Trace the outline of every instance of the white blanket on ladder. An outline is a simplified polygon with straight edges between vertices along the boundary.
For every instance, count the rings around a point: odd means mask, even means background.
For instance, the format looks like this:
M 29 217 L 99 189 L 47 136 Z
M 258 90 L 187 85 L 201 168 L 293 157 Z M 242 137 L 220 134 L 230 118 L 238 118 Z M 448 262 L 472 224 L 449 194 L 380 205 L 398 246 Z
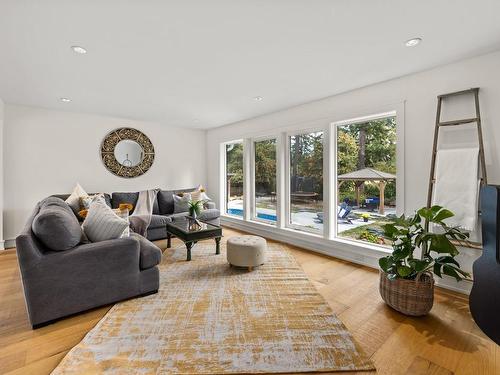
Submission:
M 479 148 L 465 148 L 463 149 L 445 149 L 437 151 L 436 161 L 435 180 L 432 205 L 441 205 L 453 212 L 455 216 L 445 221 L 450 226 L 456 226 L 469 231 L 473 231 L 476 227 L 478 216 L 478 201 L 479 191 L 478 164 Z

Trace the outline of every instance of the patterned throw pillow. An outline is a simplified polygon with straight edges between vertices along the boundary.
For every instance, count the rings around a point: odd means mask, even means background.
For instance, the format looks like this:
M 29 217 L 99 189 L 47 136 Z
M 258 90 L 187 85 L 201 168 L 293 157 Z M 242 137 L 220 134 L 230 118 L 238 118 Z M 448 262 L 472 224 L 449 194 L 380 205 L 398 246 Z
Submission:
M 183 195 L 181 196 L 174 194 L 173 193 L 174 207 L 174 213 L 178 213 L 189 212 L 189 203 L 191 200 L 191 194 L 189 193 L 183 193 Z
M 129 225 L 128 221 L 120 217 L 105 203 L 104 199 L 96 199 L 90 206 L 86 217 L 82 225 L 85 234 L 91 242 L 96 242 L 119 238 L 122 236 Z
M 66 200 L 66 202 L 72 209 L 75 213 L 78 213 L 81 209 L 80 204 L 81 198 L 85 198 L 89 196 L 88 195 L 85 191 L 80 185 L 78 182 L 70 195 Z

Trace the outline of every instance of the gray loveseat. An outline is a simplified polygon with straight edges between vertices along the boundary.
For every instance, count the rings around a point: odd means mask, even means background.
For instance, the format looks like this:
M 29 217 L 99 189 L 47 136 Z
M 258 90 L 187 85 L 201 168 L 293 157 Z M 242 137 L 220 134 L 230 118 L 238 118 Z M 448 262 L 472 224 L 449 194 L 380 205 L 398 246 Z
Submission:
M 16 239 L 17 253 L 29 318 L 33 328 L 49 323 L 56 319 L 93 308 L 133 297 L 155 293 L 159 287 L 159 271 L 157 266 L 161 259 L 161 250 L 155 245 L 141 236 L 133 234 L 129 237 L 93 243 L 82 242 L 80 224 L 70 207 L 59 198 L 50 197 L 38 203 L 21 234 Z

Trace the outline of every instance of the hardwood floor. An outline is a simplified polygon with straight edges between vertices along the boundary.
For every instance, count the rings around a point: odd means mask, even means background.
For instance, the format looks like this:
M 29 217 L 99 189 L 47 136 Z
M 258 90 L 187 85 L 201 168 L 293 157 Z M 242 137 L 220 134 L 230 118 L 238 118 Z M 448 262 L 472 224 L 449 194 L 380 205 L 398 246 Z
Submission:
M 469 313 L 467 296 L 437 288 L 434 308 L 426 318 L 408 318 L 387 307 L 382 301 L 378 292 L 378 272 L 372 269 L 320 255 L 287 245 L 314 284 L 340 318 L 347 326 L 363 349 L 373 360 L 379 374 L 407 374 L 411 375 L 430 374 L 440 375 L 451 374 L 500 374 L 500 347 L 486 337 L 474 323 Z M 0 374 L 48 374 L 72 347 L 77 344 L 108 310 L 110 306 L 84 313 L 36 330 L 31 330 L 26 313 L 15 251 L 9 250 L 0 253 Z M 241 232 L 224 228 L 225 239 Z M 158 245 L 164 249 L 167 242 L 159 240 Z

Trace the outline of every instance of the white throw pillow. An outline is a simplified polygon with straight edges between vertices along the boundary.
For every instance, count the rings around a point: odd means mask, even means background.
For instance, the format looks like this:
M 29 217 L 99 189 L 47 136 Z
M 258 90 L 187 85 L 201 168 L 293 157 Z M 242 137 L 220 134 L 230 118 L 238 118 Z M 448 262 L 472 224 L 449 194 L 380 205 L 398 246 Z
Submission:
M 104 199 L 96 199 L 90 206 L 86 217 L 82 225 L 85 234 L 91 242 L 96 242 L 119 238 L 122 236 L 129 225 L 128 221 L 117 216 L 109 206 L 104 201 Z
M 189 203 L 191 200 L 191 194 L 189 193 L 183 193 L 182 197 L 177 195 L 178 194 L 173 194 L 174 206 L 174 213 L 179 213 L 188 212 L 189 210 Z
M 211 201 L 211 200 L 206 193 L 202 185 L 199 185 L 197 189 L 191 192 L 190 191 L 191 197 L 191 199 L 194 201 Z
M 97 199 L 101 199 L 105 202 L 104 194 L 103 193 L 99 193 L 94 195 L 89 195 L 80 198 L 80 208 L 83 209 L 89 209 L 91 204 Z
M 80 206 L 80 202 L 81 198 L 85 198 L 89 196 L 88 195 L 85 191 L 80 185 L 81 184 L 77 183 L 71 194 L 66 200 L 65 202 L 72 208 L 75 213 L 79 212 L 81 208 Z
M 113 212 L 119 217 L 127 221 L 128 225 L 129 224 L 120 237 L 130 237 L 130 227 L 129 214 L 129 210 L 127 209 L 113 209 Z

